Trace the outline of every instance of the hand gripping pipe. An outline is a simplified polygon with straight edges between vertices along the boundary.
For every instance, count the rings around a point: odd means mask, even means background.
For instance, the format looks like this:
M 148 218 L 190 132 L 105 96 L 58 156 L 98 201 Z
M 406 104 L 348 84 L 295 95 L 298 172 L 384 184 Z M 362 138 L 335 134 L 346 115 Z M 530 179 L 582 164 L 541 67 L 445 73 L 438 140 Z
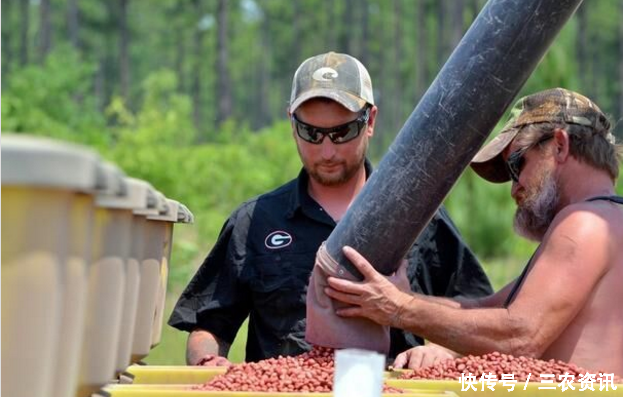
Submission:
M 402 128 L 378 167 L 343 218 L 328 238 L 326 248 L 333 259 L 360 280 L 362 276 L 343 255 L 341 248 L 348 244 L 360 252 L 377 270 L 386 275 L 393 273 L 418 236 L 428 223 L 457 179 L 481 146 L 545 53 L 557 34 L 579 5 L 582 0 L 489 0 L 481 11 Z

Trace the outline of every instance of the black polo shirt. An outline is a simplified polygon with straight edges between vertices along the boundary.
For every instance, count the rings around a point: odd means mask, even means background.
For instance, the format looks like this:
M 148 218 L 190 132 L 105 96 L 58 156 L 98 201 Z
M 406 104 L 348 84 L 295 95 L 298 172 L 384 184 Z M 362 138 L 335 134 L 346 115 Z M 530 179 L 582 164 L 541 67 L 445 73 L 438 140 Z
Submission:
M 307 192 L 308 175 L 303 169 L 297 178 L 273 191 L 246 202 L 234 211 L 224 225 L 216 244 L 182 294 L 173 311 L 168 323 L 173 327 L 190 332 L 196 328 L 207 330 L 220 339 L 232 343 L 240 326 L 249 317 L 248 338 L 246 348 L 246 361 L 256 361 L 280 355 L 297 355 L 311 348 L 305 339 L 306 292 L 316 253 L 321 243 L 328 238 L 336 223 Z M 429 295 L 478 297 L 492 293 L 492 288 L 482 268 L 459 234 L 445 210 L 441 206 L 408 255 L 409 262 L 408 273 L 414 291 Z M 422 342 L 418 337 L 393 329 L 390 357 Z M 372 170 L 370 164 L 365 162 L 368 176 Z

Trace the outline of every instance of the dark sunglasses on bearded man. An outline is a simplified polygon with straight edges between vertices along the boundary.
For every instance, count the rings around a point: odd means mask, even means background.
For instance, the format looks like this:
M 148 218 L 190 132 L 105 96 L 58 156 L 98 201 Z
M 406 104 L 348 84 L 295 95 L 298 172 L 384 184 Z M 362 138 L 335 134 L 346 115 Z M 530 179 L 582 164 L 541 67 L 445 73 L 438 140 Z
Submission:
M 363 129 L 368 124 L 371 106 L 366 106 L 361 112 L 359 116 L 354 120 L 344 124 L 332 127 L 324 128 L 314 126 L 303 122 L 297 118 L 295 114 L 292 114 L 292 121 L 297 134 L 300 138 L 307 142 L 314 144 L 321 144 L 326 136 L 335 144 L 340 144 L 348 142 L 358 137 Z
M 524 148 L 515 151 L 511 153 L 506 161 L 506 167 L 509 175 L 512 181 L 517 182 L 525 164 L 525 160 L 524 156 L 528 150 L 534 147 L 539 145 L 548 140 L 553 138 L 553 135 L 548 135 L 550 136 L 543 137 L 534 143 Z

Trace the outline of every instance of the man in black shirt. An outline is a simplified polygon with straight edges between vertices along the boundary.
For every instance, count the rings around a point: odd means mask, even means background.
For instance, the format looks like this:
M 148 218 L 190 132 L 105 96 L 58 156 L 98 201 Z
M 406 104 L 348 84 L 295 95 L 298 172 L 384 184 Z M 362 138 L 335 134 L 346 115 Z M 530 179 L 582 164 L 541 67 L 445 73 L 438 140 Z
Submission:
M 240 326 L 249 316 L 249 326 L 246 354 L 246 361 L 256 361 L 280 355 L 297 355 L 311 348 L 304 338 L 307 286 L 318 247 L 329 235 L 363 186 L 372 169 L 365 157 L 369 140 L 373 135 L 377 109 L 374 103 L 370 78 L 365 68 L 357 59 L 345 54 L 327 53 L 310 58 L 301 64 L 294 76 L 289 112 L 292 122 L 293 136 L 304 167 L 298 177 L 285 185 L 242 204 L 227 220 L 214 247 L 182 294 L 169 320 L 169 325 L 188 332 L 187 364 L 225 365 L 229 362 L 225 358 Z M 479 263 L 463 240 L 442 206 L 409 252 L 407 273 L 413 290 L 427 295 L 476 297 L 491 294 L 491 286 Z M 422 343 L 421 339 L 399 330 L 392 330 L 391 356 Z

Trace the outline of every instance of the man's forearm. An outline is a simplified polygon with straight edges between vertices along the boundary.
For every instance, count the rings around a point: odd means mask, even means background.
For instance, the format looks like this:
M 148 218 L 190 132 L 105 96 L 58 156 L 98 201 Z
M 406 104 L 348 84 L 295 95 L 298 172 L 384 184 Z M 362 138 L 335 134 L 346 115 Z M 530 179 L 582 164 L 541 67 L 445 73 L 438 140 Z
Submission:
M 395 319 L 395 323 L 391 324 L 393 327 L 405 329 L 430 341 L 462 354 L 479 354 L 496 350 L 515 354 L 520 347 L 526 329 L 517 321 L 511 317 L 506 309 L 476 309 L 466 310 L 448 305 L 444 305 L 445 299 L 438 303 L 418 294 L 400 311 L 400 317 Z
M 433 296 L 418 294 L 418 297 L 429 302 L 453 308 L 469 309 L 484 308 L 501 308 L 507 297 L 512 289 L 514 282 L 513 281 L 496 293 L 491 295 L 477 298 L 457 297 L 452 298 Z
M 477 299 L 459 298 L 453 298 L 434 296 L 422 295 L 418 294 L 418 298 L 419 297 L 429 302 L 453 308 L 458 308 L 469 309 L 473 308 L 480 307 L 479 301 Z
M 221 356 L 222 357 L 227 357 L 231 344 L 224 341 L 211 334 L 210 332 L 198 329 L 191 332 L 188 338 L 186 356 L 186 361 L 188 365 L 196 365 L 205 357 L 209 355 Z

